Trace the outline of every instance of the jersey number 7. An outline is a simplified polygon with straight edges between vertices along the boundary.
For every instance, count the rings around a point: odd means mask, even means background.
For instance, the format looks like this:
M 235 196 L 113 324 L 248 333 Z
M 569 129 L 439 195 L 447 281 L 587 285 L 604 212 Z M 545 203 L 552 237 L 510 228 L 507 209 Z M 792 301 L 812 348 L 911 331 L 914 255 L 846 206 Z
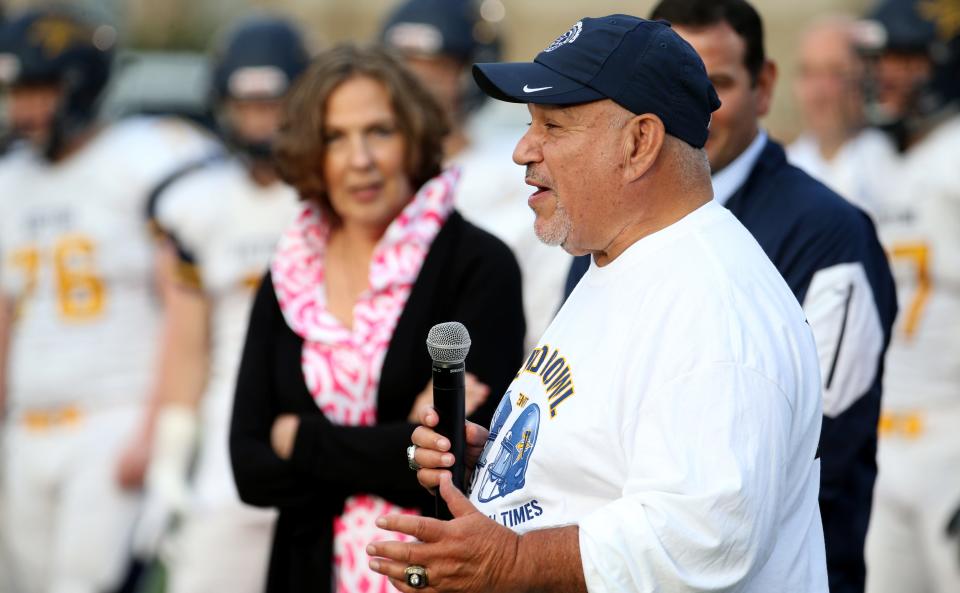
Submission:
M 904 260 L 912 264 L 916 270 L 915 292 L 909 302 L 903 324 L 903 332 L 907 339 L 912 338 L 917 329 L 925 306 L 929 298 L 931 287 L 929 264 L 930 257 L 928 245 L 921 242 L 895 244 L 891 251 L 892 260 Z

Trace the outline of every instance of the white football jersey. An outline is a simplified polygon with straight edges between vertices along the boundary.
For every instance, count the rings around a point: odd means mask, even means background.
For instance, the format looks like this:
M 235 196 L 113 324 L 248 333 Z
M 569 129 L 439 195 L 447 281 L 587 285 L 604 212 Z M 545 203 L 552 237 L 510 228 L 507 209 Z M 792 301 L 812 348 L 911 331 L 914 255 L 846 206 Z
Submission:
M 960 398 L 960 295 L 960 169 L 957 165 L 957 155 L 960 151 L 960 115 L 942 125 L 904 155 L 879 211 L 878 228 L 882 242 L 890 257 L 897 285 L 899 312 L 887 358 L 884 380 L 884 405 L 893 409 L 906 409 L 955 402 Z
M 175 181 L 159 198 L 155 212 L 158 225 L 175 240 L 182 253 L 190 262 L 182 261 L 181 266 L 190 265 L 194 268 L 184 276 L 183 281 L 195 280 L 210 301 L 211 320 L 210 324 L 211 366 L 202 403 L 203 441 L 196 474 L 198 499 L 203 505 L 238 500 L 231 473 L 227 447 L 234 388 L 245 338 L 249 315 L 256 289 L 270 262 L 277 240 L 302 207 L 293 189 L 279 182 L 268 187 L 256 186 L 244 165 L 235 159 L 229 158 L 210 164 Z
M 513 163 L 511 156 L 519 136 L 504 135 L 472 145 L 452 159 L 450 164 L 461 167 L 461 179 L 457 186 L 455 207 L 468 221 L 497 237 L 511 248 L 521 269 L 526 331 L 525 345 L 531 347 L 536 343 L 559 309 L 572 259 L 562 248 L 543 244 L 534 233 L 535 215 L 526 202 L 535 189 L 524 183 L 524 168 Z
M 7 156 L 0 164 L 0 285 L 17 307 L 8 359 L 8 394 L 11 411 L 72 405 L 92 407 L 142 400 L 148 392 L 154 362 L 155 330 L 159 309 L 155 293 L 153 240 L 147 224 L 146 209 L 149 194 L 160 181 L 186 163 L 209 152 L 215 146 L 209 138 L 187 123 L 161 118 L 134 118 L 104 128 L 73 156 L 52 165 L 27 148 Z

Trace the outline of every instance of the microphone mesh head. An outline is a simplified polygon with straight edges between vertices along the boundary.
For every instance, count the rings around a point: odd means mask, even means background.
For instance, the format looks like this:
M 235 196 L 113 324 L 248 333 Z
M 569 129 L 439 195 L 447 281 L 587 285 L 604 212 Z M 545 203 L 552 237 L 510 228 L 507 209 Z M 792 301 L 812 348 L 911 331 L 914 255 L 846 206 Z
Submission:
M 426 343 L 431 358 L 434 362 L 453 363 L 461 363 L 465 361 L 471 344 L 470 336 L 465 326 L 458 322 L 445 322 L 433 326 L 429 331 Z

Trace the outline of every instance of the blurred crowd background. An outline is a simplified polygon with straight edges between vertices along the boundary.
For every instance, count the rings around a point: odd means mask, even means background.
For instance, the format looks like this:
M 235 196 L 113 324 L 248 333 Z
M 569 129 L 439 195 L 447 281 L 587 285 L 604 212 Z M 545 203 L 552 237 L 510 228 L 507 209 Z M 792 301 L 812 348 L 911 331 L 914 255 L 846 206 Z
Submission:
M 235 18 L 250 10 L 272 10 L 295 17 L 302 24 L 316 48 L 342 41 L 372 40 L 393 4 L 386 0 L 356 0 L 348 2 L 333 0 L 285 0 L 254 2 L 239 0 L 171 0 L 163 2 L 144 0 L 88 0 L 70 3 L 118 27 L 121 46 L 137 54 L 141 51 L 160 52 L 149 57 L 159 71 L 167 71 L 169 76 L 202 75 L 194 70 L 196 52 L 205 53 L 213 37 Z M 481 3 L 481 14 L 490 24 L 484 29 L 502 38 L 504 60 L 526 59 L 541 49 L 541 40 L 549 38 L 585 14 L 599 15 L 620 12 L 647 15 L 656 3 L 648 0 L 624 3 L 616 0 L 565 0 L 551 3 L 548 9 L 539 0 L 486 0 Z M 758 0 L 755 4 L 764 18 L 768 54 L 778 63 L 782 84 L 778 85 L 771 113 L 764 123 L 776 137 L 789 142 L 801 129 L 797 102 L 787 83 L 795 77 L 797 62 L 796 48 L 804 27 L 820 16 L 841 12 L 858 16 L 870 6 L 869 0 L 812 0 L 805 2 L 784 2 L 776 0 Z M 134 86 L 144 95 L 175 91 L 184 95 L 180 98 L 197 98 L 197 86 L 162 84 L 162 75 L 158 78 L 143 76 Z M 7 0 L 8 10 L 37 4 L 31 0 Z

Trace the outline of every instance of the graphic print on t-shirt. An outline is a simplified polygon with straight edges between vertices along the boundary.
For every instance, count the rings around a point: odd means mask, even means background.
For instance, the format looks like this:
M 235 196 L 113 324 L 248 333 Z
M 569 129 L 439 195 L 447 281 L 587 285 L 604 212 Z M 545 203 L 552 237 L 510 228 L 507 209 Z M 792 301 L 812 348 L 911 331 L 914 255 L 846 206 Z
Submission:
M 524 487 L 527 468 L 535 448 L 540 422 L 540 407 L 536 404 L 530 404 L 524 409 L 501 441 L 492 462 L 487 466 L 492 441 L 488 439 L 483 458 L 478 466 L 477 479 L 478 501 L 487 502 L 507 495 Z M 509 391 L 504 399 L 509 404 Z
M 494 414 L 483 451 L 475 467 L 467 492 L 468 496 L 472 493 L 479 477 L 486 475 L 486 467 L 490 450 L 497 438 L 512 410 L 511 399 L 511 391 L 507 390 Z
M 558 518 L 559 507 L 555 502 L 552 514 L 547 507 L 547 500 L 532 493 L 542 492 L 543 478 L 541 464 L 550 457 L 553 446 L 547 438 L 548 429 L 557 430 L 552 423 L 563 415 L 558 405 L 570 401 L 575 393 L 572 367 L 566 355 L 554 346 L 543 344 L 532 350 L 500 402 L 491 422 L 484 448 L 476 464 L 467 493 L 477 508 L 499 523 L 512 529 Z M 568 420 L 565 431 L 577 423 L 573 416 L 565 416 Z

